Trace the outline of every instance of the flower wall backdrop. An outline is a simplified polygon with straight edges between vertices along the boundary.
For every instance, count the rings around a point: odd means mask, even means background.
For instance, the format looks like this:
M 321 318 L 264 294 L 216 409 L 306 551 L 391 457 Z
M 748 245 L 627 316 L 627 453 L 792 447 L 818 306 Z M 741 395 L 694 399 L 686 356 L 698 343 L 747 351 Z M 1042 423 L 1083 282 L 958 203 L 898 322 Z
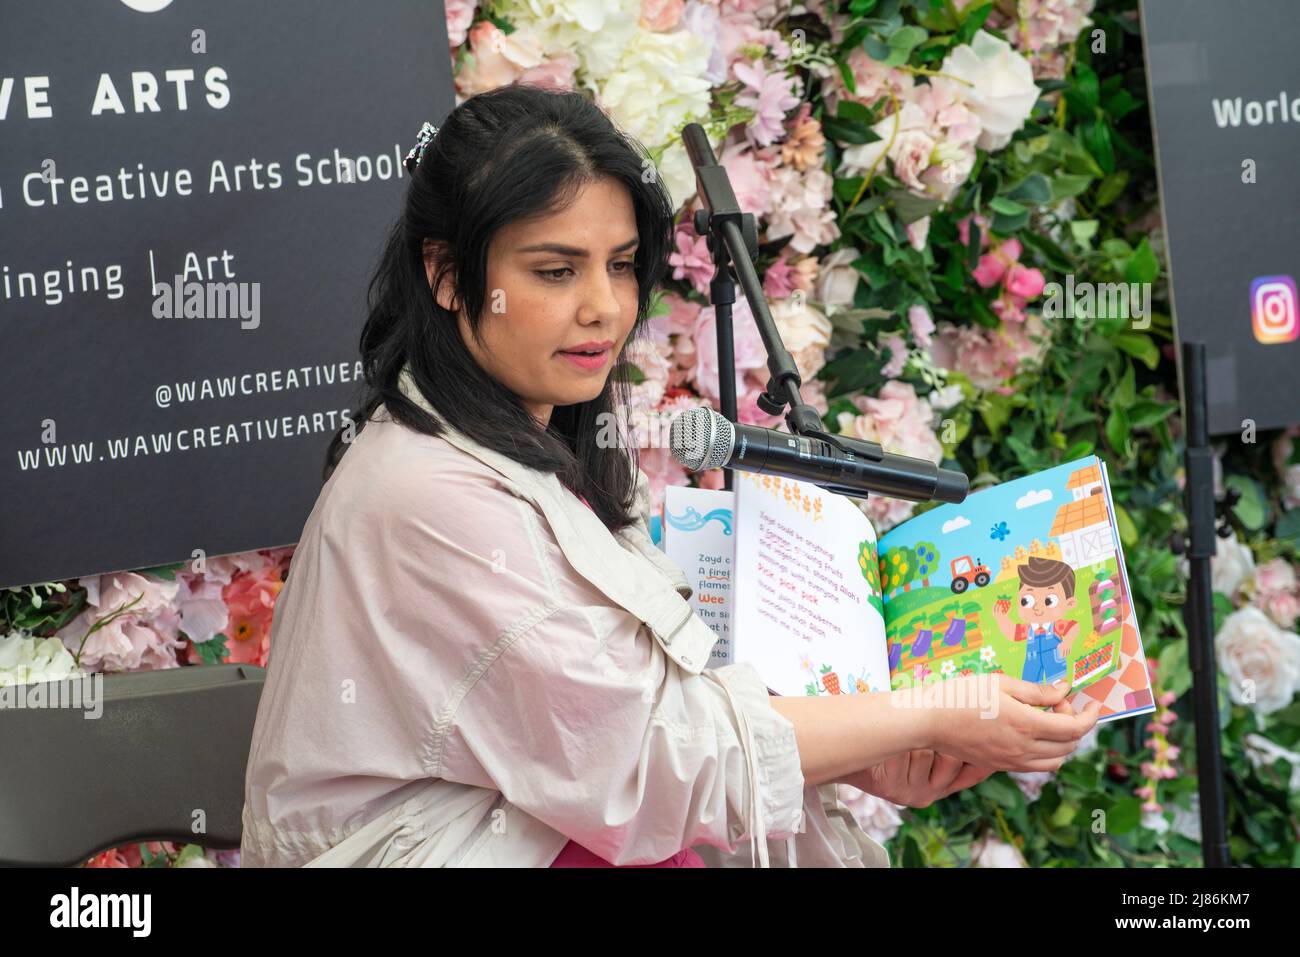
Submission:
M 1121 533 L 1160 708 L 1152 721 L 1110 724 L 1090 734 L 1059 774 L 1000 774 L 926 809 L 901 808 L 845 788 L 854 812 L 904 866 L 1182 866 L 1199 864 L 1199 823 L 1182 606 L 1186 571 L 1170 540 L 1181 529 L 1181 437 L 1161 226 L 1135 0 L 827 0 L 797 4 L 782 0 L 447 0 L 446 11 L 459 99 L 512 81 L 585 91 L 646 148 L 680 212 L 671 272 L 646 338 L 630 347 L 635 414 L 666 413 L 719 400 L 708 250 L 692 228 L 694 176 L 677 136 L 688 121 L 703 123 L 744 207 L 760 220 L 760 273 L 778 327 L 828 428 L 966 470 L 975 489 L 1095 452 L 1110 465 Z M 1300 866 L 1300 648 L 1296 562 L 1300 544 L 1300 431 L 1230 437 L 1217 448 L 1225 514 L 1213 575 L 1231 850 L 1237 864 Z M 0 611 L 0 673 L 26 682 L 81 671 L 179 667 L 219 661 L 265 662 L 271 613 L 293 549 L 212 558 L 202 570 L 180 565 L 9 590 Z M 734 308 L 740 418 L 783 429 L 754 404 L 767 379 L 764 352 L 743 297 Z M 95 866 L 231 864 L 238 855 L 158 843 L 104 852 Z M 1068 283 L 1134 283 L 1149 296 L 1144 316 L 1099 301 L 1064 315 L 1058 289 Z M 665 486 L 689 481 L 664 448 L 640 450 L 658 502 Z M 912 514 L 911 504 L 873 498 L 862 504 L 881 532 Z

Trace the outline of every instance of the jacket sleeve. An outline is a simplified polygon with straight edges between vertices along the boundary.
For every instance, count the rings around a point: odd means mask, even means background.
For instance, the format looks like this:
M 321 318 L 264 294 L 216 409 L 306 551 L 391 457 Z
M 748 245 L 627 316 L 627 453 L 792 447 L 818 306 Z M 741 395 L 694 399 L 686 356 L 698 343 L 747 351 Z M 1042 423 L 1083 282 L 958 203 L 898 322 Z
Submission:
M 537 509 L 485 475 L 441 476 L 435 493 L 420 508 L 401 511 L 391 530 L 393 550 L 401 556 L 398 619 L 422 615 L 427 624 L 426 665 L 436 673 L 424 757 L 430 776 L 501 791 L 510 803 L 615 865 L 655 863 L 697 843 L 735 850 L 738 842 L 749 838 L 765 861 L 766 837 L 788 837 L 800 827 L 804 786 L 793 725 L 771 707 L 765 685 L 751 666 L 741 664 L 692 675 L 670 659 L 645 624 L 574 572 Z M 695 617 L 687 627 L 708 628 Z

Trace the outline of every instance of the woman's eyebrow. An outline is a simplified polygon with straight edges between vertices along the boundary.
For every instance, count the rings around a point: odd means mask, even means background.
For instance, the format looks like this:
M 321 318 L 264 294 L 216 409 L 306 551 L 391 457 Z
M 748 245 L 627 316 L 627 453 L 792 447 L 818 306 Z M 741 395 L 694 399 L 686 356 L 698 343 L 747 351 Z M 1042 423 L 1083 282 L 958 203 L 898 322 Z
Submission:
M 556 243 L 542 243 L 519 248 L 519 253 L 548 252 L 578 258 L 587 258 L 589 254 L 588 250 Z M 612 249 L 610 253 L 618 253 L 626 251 L 638 245 L 640 237 L 633 238 Z

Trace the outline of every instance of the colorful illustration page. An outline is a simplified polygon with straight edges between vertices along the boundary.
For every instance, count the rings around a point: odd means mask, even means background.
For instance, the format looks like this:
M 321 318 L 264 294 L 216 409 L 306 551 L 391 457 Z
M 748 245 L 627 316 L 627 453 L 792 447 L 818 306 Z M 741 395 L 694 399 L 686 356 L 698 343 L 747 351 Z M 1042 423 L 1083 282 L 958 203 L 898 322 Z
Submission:
M 682 569 L 693 590 L 690 603 L 698 616 L 713 629 L 718 638 L 706 667 L 717 667 L 731 663 L 732 629 L 732 575 L 735 547 L 733 531 L 734 492 L 670 486 L 665 489 L 661 545 L 667 557 Z
M 770 689 L 781 695 L 852 694 L 889 689 L 874 529 L 860 509 L 849 499 L 811 484 L 774 476 L 735 472 L 736 508 L 736 573 L 734 582 L 735 660 L 752 663 Z
M 1145 659 L 1133 609 L 1103 463 L 1092 456 L 972 494 L 961 505 L 945 505 L 919 515 L 887 533 L 880 541 L 880 563 L 892 688 L 905 688 L 956 675 L 1002 672 L 1040 683 L 1068 680 L 1072 689 L 1068 700 L 1077 712 L 1094 699 L 1102 703 L 1101 722 L 1155 710 Z

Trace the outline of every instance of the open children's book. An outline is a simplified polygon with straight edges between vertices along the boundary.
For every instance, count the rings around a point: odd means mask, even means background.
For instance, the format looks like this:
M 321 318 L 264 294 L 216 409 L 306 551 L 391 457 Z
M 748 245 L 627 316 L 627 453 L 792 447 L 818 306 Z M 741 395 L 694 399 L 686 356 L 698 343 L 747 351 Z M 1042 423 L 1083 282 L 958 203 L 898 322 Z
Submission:
M 915 687 L 952 676 L 1000 672 L 1044 684 L 1067 679 L 1071 706 L 1081 712 L 1092 699 L 1102 704 L 1099 722 L 1155 711 L 1145 658 L 1132 604 L 1104 462 L 1093 456 L 973 493 L 961 505 L 944 504 L 901 523 L 878 540 L 866 514 L 850 499 L 806 482 L 736 471 L 732 491 L 668 487 L 661 524 L 661 548 L 686 572 L 696 613 L 719 634 L 709 666 L 751 662 L 773 692 L 785 695 L 849 694 Z

